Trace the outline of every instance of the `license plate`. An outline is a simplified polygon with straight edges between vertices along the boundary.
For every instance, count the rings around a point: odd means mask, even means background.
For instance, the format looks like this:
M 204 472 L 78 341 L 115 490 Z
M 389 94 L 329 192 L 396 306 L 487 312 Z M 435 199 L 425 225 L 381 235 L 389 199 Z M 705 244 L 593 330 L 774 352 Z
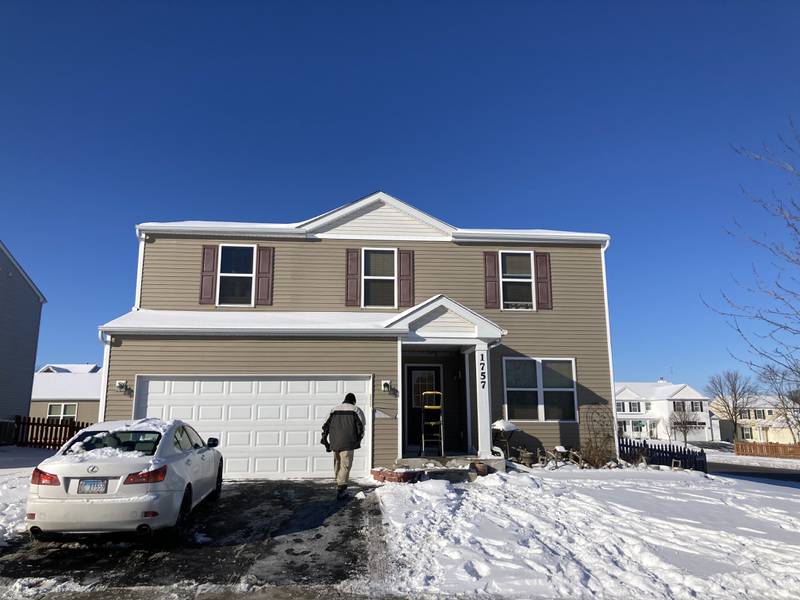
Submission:
M 80 494 L 103 494 L 107 493 L 108 481 L 107 479 L 80 479 L 77 492 Z

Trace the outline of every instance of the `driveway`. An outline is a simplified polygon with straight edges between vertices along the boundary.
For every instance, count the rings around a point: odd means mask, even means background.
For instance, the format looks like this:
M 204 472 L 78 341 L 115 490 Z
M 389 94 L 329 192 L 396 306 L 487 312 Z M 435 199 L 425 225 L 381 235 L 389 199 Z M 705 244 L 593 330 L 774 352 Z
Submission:
M 196 510 L 192 531 L 186 541 L 174 546 L 142 542 L 131 536 L 104 536 L 98 539 L 76 539 L 35 545 L 23 539 L 0 551 L 0 590 L 26 585 L 25 578 L 42 578 L 63 583 L 62 589 L 89 588 L 80 598 L 151 598 L 161 595 L 193 597 L 197 590 L 205 590 L 211 599 L 217 593 L 242 592 L 267 586 L 278 586 L 284 591 L 274 597 L 329 597 L 344 582 L 362 579 L 367 576 L 371 548 L 382 536 L 373 534 L 381 529 L 380 510 L 368 489 L 365 500 L 353 498 L 337 503 L 333 484 L 307 481 L 226 482 L 218 504 L 203 504 Z M 39 597 L 71 597 L 63 592 L 45 593 L 46 585 Z

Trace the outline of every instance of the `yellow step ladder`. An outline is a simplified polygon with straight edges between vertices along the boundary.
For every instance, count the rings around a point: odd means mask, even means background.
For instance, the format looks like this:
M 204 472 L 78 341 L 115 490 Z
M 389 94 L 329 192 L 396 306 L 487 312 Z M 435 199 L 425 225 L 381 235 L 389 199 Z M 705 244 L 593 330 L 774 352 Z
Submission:
M 444 397 L 441 391 L 426 391 L 422 393 L 422 439 L 421 443 L 420 456 L 424 457 L 428 445 L 437 444 L 439 451 L 439 456 L 444 456 L 443 418 L 443 409 Z

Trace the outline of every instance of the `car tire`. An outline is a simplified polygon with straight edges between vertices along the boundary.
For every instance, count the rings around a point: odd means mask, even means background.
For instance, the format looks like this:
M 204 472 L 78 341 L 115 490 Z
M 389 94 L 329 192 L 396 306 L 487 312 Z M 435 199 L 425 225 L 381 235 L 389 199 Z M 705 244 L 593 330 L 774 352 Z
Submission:
M 220 460 L 216 480 L 216 484 L 214 489 L 209 496 L 212 501 L 216 501 L 220 498 L 222 490 L 223 470 L 223 464 Z
M 183 495 L 175 524 L 161 531 L 160 539 L 168 546 L 175 545 L 183 541 L 187 535 L 191 512 L 192 502 L 192 491 L 190 486 L 187 486 Z

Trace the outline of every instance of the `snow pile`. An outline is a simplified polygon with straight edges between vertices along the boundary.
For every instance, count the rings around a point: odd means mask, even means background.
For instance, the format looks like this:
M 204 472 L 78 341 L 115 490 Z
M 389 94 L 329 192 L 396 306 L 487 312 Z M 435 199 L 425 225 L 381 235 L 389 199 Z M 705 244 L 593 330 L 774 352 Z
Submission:
M 443 481 L 427 481 L 412 485 L 389 484 L 377 490 L 384 516 L 389 522 L 388 547 L 400 566 L 387 585 L 399 593 L 492 593 L 507 597 L 633 597 L 666 599 L 695 597 L 712 598 L 791 597 L 800 586 L 800 496 L 792 488 L 707 477 L 697 473 L 629 469 L 590 471 L 565 467 L 555 471 L 497 473 L 457 487 Z
M 144 452 L 136 451 L 127 451 L 114 447 L 106 447 L 98 448 L 86 451 L 81 447 L 81 443 L 77 443 L 71 448 L 69 454 L 56 455 L 43 462 L 42 466 L 46 465 L 69 464 L 88 462 L 115 462 L 121 459 L 133 459 L 145 456 Z
M 14 535 L 24 531 L 25 510 L 30 478 L 30 471 L 26 471 L 25 474 L 0 476 L 0 547 L 7 545 L 6 541 Z

